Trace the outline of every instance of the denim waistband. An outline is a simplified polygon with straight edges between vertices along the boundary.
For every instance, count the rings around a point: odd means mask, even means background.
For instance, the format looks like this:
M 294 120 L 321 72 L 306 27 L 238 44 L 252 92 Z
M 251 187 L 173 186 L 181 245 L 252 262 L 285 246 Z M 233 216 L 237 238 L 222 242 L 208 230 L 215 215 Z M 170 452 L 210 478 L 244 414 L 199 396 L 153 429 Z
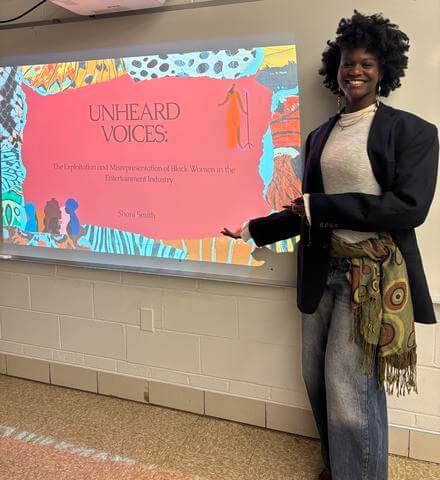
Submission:
M 329 270 L 337 271 L 346 272 L 350 269 L 350 264 L 347 257 L 335 257 L 331 256 L 329 262 Z

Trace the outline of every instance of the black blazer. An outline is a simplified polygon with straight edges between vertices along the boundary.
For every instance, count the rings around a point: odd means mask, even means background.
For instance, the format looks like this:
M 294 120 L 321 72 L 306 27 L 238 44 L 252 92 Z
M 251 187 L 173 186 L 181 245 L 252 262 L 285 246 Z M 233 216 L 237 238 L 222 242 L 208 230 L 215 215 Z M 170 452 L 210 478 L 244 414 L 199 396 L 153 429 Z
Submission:
M 404 257 L 406 262 L 416 322 L 429 324 L 437 322 L 429 292 L 414 229 L 425 221 L 434 194 L 437 174 L 439 150 L 437 127 L 414 115 L 380 103 L 369 132 L 367 150 L 374 174 L 382 189 L 382 194 L 378 196 L 364 193 L 324 194 L 320 162 L 322 152 L 331 131 L 340 116 L 334 116 L 309 135 L 306 142 L 303 193 L 310 193 L 311 226 L 304 220 L 289 209 L 249 221 L 249 231 L 257 246 L 266 245 L 301 234 L 298 250 L 298 270 L 297 299 L 299 309 L 305 313 L 313 313 L 317 308 L 323 293 L 328 272 L 331 234 L 333 227 L 361 231 L 389 231 Z

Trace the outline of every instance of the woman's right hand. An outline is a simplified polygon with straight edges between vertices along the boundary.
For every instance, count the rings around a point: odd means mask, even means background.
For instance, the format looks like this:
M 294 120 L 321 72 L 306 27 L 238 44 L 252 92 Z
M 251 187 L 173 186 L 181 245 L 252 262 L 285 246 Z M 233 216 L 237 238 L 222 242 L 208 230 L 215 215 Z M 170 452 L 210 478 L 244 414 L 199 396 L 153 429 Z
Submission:
M 222 231 L 220 232 L 225 236 L 226 236 L 230 237 L 234 239 L 241 239 L 241 229 L 238 229 L 234 231 L 232 231 L 224 227 Z
M 302 217 L 307 215 L 306 214 L 304 200 L 304 196 L 300 196 L 291 201 L 291 205 L 283 205 L 283 208 L 290 210 L 291 210 L 296 214 Z

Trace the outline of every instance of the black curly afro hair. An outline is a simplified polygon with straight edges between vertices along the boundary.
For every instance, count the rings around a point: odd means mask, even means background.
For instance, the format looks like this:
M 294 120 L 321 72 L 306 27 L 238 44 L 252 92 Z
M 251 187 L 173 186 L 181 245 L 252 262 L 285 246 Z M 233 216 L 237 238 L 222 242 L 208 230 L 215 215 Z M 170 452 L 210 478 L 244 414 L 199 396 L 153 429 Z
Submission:
M 375 14 L 370 16 L 364 15 L 354 9 L 354 15 L 349 19 L 341 19 L 336 32 L 337 36 L 334 41 L 327 41 L 328 48 L 322 53 L 322 67 L 318 73 L 324 77 L 324 85 L 337 95 L 339 91 L 337 76 L 341 55 L 341 51 L 345 49 L 364 48 L 369 52 L 377 55 L 383 76 L 380 82 L 380 90 L 381 96 L 387 97 L 391 91 L 401 86 L 400 77 L 405 75 L 404 71 L 407 67 L 408 58 L 405 54 L 409 49 L 409 39 L 406 34 L 399 30 L 397 25 L 391 23 L 380 14 Z

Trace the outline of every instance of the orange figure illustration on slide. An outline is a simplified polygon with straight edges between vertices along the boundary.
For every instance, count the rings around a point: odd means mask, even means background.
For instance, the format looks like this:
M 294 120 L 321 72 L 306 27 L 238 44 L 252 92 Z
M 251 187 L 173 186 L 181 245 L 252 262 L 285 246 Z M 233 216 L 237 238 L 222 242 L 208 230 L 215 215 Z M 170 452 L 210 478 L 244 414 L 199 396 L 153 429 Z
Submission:
M 227 104 L 226 120 L 228 148 L 238 148 L 241 150 L 252 147 L 250 143 L 249 119 L 248 98 L 247 91 L 245 91 L 246 104 L 246 108 L 244 108 L 240 94 L 237 90 L 234 82 L 228 91 L 225 100 L 221 103 L 218 104 L 219 107 Z M 246 116 L 247 141 L 244 145 L 242 144 L 241 133 L 242 117 Z

